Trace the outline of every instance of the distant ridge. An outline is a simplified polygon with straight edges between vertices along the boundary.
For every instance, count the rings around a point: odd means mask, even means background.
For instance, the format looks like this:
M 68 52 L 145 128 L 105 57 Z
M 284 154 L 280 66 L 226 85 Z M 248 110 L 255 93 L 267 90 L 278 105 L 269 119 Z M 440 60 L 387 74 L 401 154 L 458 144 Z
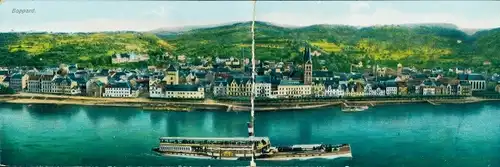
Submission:
M 460 29 L 459 27 L 454 24 L 448 23 L 416 23 L 414 24 L 400 24 L 400 26 L 415 27 L 425 26 L 428 27 L 438 27 L 443 28 L 456 29 Z
M 217 27 L 239 23 L 240 22 L 230 22 L 226 23 L 217 24 L 203 25 L 194 25 L 188 26 L 172 27 L 160 28 L 148 31 L 148 32 L 153 33 L 166 35 L 169 34 L 175 34 L 184 32 L 192 30 L 199 29 L 210 28 Z
M 479 29 L 461 28 L 451 23 L 420 23 L 398 24 L 387 24 L 381 25 L 363 26 L 359 26 L 339 24 L 317 24 L 305 26 L 292 25 L 280 24 L 270 22 L 262 21 L 256 21 L 256 24 L 266 25 L 292 29 L 298 29 L 312 27 L 330 28 L 341 27 L 350 27 L 363 28 L 370 27 L 393 26 L 397 26 L 413 28 L 420 27 L 436 27 L 450 29 L 454 29 L 464 31 L 467 35 L 472 35 L 477 32 L 483 30 L 488 30 L 486 29 Z M 161 35 L 176 34 L 193 30 L 211 28 L 221 27 L 225 26 L 248 25 L 252 23 L 249 21 L 243 21 L 241 22 L 230 22 L 218 24 L 204 25 L 184 26 L 178 27 L 160 28 L 149 31 L 149 32 L 159 34 Z

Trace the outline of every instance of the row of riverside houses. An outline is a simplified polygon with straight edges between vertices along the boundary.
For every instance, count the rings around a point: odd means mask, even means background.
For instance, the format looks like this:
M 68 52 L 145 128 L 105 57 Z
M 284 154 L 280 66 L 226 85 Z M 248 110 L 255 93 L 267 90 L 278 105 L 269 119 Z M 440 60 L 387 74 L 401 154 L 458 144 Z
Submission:
M 53 94 L 66 95 L 80 95 L 98 97 L 137 97 L 141 89 L 147 89 L 147 83 L 150 77 L 142 75 L 142 72 L 132 71 L 110 70 L 104 69 L 98 70 L 94 70 L 79 68 L 75 64 L 68 67 L 52 67 L 39 71 L 35 69 L 21 69 L 8 72 L 5 76 L 9 80 L 7 85 L 17 92 L 23 92 Z
M 397 71 L 387 68 L 381 68 L 373 71 L 369 70 L 363 73 L 334 73 L 324 68 L 318 71 L 313 70 L 312 57 L 310 53 L 310 49 L 306 48 L 304 55 L 304 64 L 299 69 L 291 63 L 287 64 L 282 63 L 270 65 L 260 62 L 257 71 L 258 75 L 256 78 L 256 97 L 273 98 L 319 97 L 350 97 L 373 96 L 420 95 L 424 96 L 443 95 L 455 95 L 470 96 L 473 91 L 480 91 L 486 89 L 486 82 L 485 77 L 479 74 L 467 73 L 461 73 L 455 78 L 446 78 L 440 73 L 417 73 L 416 71 L 398 64 Z M 242 74 L 234 74 L 230 71 L 226 71 L 221 73 L 216 73 L 216 77 L 213 83 L 213 95 L 217 97 L 246 97 L 250 96 L 251 88 L 251 76 Z

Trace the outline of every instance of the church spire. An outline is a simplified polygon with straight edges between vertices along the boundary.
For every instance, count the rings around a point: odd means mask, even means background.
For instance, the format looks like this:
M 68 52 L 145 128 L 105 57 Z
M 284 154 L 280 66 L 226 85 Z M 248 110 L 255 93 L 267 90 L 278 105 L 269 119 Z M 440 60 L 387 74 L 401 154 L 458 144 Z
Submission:
M 304 55 L 304 63 L 308 62 L 312 62 L 312 58 L 310 53 L 310 49 L 307 45 L 305 48 Z

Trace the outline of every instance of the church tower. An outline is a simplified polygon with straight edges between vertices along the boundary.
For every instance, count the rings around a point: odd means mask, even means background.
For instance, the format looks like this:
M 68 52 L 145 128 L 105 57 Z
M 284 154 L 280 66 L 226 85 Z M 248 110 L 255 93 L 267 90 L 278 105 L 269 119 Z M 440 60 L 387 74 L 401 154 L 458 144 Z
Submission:
M 313 66 L 312 59 L 309 47 L 306 47 L 304 53 L 304 84 L 307 85 L 311 85 L 312 83 L 312 72 Z

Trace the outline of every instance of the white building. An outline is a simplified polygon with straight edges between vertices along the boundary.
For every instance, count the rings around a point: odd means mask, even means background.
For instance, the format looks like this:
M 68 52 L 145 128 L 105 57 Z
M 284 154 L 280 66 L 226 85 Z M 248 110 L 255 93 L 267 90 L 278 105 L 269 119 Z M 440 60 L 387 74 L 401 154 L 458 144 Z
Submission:
M 213 91 L 213 95 L 216 96 L 227 96 L 228 83 L 225 81 L 220 81 L 219 83 L 219 81 L 214 83 Z
M 68 77 L 57 77 L 52 80 L 52 84 L 51 88 L 52 93 L 61 94 L 74 95 L 81 94 L 81 90 L 76 81 L 72 80 Z
M 268 76 L 256 76 L 255 87 L 255 93 L 256 97 L 266 98 L 270 98 L 271 96 L 271 81 L 270 83 L 271 78 Z
M 149 86 L 149 97 L 154 98 L 162 98 L 164 95 L 162 87 L 160 84 L 153 84 Z
M 282 80 L 280 84 L 278 86 L 278 92 L 277 97 L 280 98 L 290 98 L 303 97 L 310 96 L 312 92 L 312 88 L 311 85 L 305 85 L 299 82 L 300 81 L 286 80 Z
M 117 83 L 112 83 L 107 85 L 104 90 L 103 97 L 136 97 L 137 93 L 137 92 L 132 90 L 132 88 L 128 82 L 115 82 Z
M 40 92 L 45 93 L 55 93 L 53 89 L 52 90 L 53 84 L 52 80 L 54 79 L 55 75 L 42 75 L 40 79 L 40 88 L 41 86 Z
M 423 95 L 427 95 L 427 96 L 431 95 L 435 95 L 436 93 L 436 92 L 434 87 L 423 87 L 422 91 Z
M 165 92 L 164 93 L 163 98 L 184 99 L 203 99 L 205 98 L 205 94 L 204 87 L 200 85 L 166 85 L 164 88 Z
M 115 64 L 123 63 L 138 62 L 145 61 L 149 60 L 149 55 L 145 54 L 126 53 L 125 53 L 121 53 L 123 54 L 116 54 L 112 56 L 112 63 Z
M 398 94 L 398 88 L 396 83 L 394 82 L 386 82 L 385 84 L 386 88 L 385 86 L 385 91 L 387 96 L 394 96 Z
M 342 97 L 344 96 L 344 92 L 341 87 L 341 85 L 337 85 L 333 84 L 334 85 L 325 85 L 325 96 L 328 97 Z
M 41 92 L 41 76 L 37 75 L 32 75 L 34 76 L 30 76 L 28 82 L 28 90 L 27 90 L 28 92 L 37 93 Z
M 19 74 L 13 74 L 15 75 L 11 76 L 9 86 L 10 87 L 16 91 L 22 91 L 27 87 L 27 83 L 29 78 L 29 76 L 25 74 L 21 74 L 17 73 Z
M 179 99 L 201 99 L 205 98 L 205 91 L 203 86 L 199 85 L 170 85 L 156 84 L 151 86 L 149 92 L 149 96 L 152 98 L 160 98 Z
M 474 91 L 481 91 L 486 90 L 487 85 L 486 84 L 486 80 L 483 75 L 477 74 L 468 74 L 468 75 L 467 79 L 471 85 L 471 90 Z
M 342 88 L 344 91 L 344 95 L 347 97 L 360 97 L 365 95 L 365 88 L 360 84 L 362 83 L 350 83 L 346 85 Z
M 363 95 L 366 96 L 384 96 L 386 95 L 386 91 L 384 87 L 381 86 L 383 85 L 373 84 L 367 84 L 366 86 L 365 84 Z
M 376 96 L 385 96 L 386 95 L 386 91 L 385 88 L 378 87 L 376 90 Z

